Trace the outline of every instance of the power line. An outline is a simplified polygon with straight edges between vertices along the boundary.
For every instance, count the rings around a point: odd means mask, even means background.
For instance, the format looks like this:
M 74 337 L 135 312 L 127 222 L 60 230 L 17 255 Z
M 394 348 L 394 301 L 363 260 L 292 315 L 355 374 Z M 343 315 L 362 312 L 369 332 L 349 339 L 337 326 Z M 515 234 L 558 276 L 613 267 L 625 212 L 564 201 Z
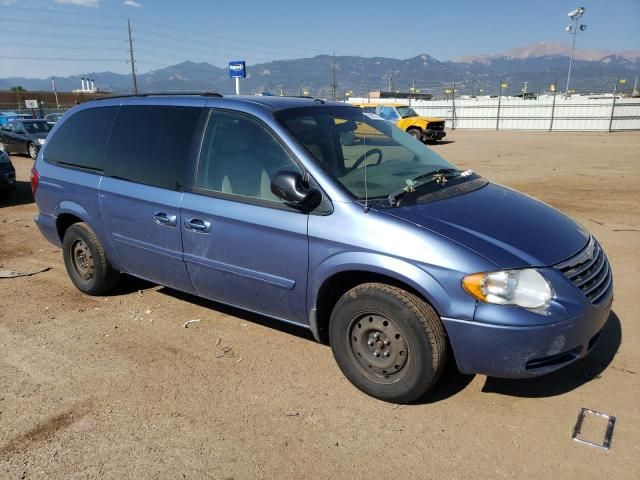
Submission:
M 85 37 L 82 35 L 77 33 L 75 34 L 69 34 L 54 32 L 29 32 L 6 30 L 0 30 L 0 35 L 11 34 L 11 36 L 15 36 L 44 37 L 47 39 L 51 38 L 51 35 L 55 34 L 56 37 L 78 38 L 80 37 L 84 39 L 96 39 L 115 40 L 122 41 L 122 37 L 118 37 L 99 35 L 91 34 L 91 37 Z
M 298 51 L 303 52 L 308 52 L 310 48 L 279 45 L 272 45 L 261 42 L 255 42 L 242 39 L 222 36 L 190 30 L 182 29 L 168 25 L 146 21 L 135 17 L 130 17 L 133 21 L 166 29 L 177 31 L 192 37 L 196 36 L 214 39 L 218 39 L 227 40 L 234 43 L 233 48 L 238 50 L 253 51 L 253 49 L 249 49 L 244 47 L 240 47 L 234 44 L 241 43 L 251 45 L 257 45 Z M 33 12 L 46 12 L 50 14 L 73 15 L 119 19 L 124 19 L 128 17 L 116 15 L 111 15 L 82 12 L 72 12 L 50 9 L 40 9 L 24 7 L 4 6 L 0 6 L 0 8 Z M 147 34 L 159 36 L 162 38 L 169 37 L 179 40 L 184 41 L 184 34 L 180 37 L 166 33 L 143 29 L 137 29 L 141 31 L 146 31 Z M 279 53 L 262 51 L 262 53 L 268 53 L 286 56 Z M 120 29 L 117 27 L 104 27 L 109 28 Z
M 57 44 L 48 44 L 44 45 L 40 44 L 25 44 L 21 43 L 19 44 L 3 43 L 2 45 L 5 47 L 24 47 L 36 49 L 58 49 L 81 50 L 115 50 L 122 51 L 124 47 L 114 47 L 92 46 L 63 45 Z
M 33 12 L 44 12 L 56 14 L 62 14 L 80 16 L 87 16 L 108 18 L 121 19 L 125 19 L 128 18 L 120 15 L 101 14 L 84 12 L 71 12 L 62 10 L 58 10 L 47 8 L 20 7 L 16 6 L 0 6 L 1 9 L 17 10 Z
M 125 61 L 121 58 L 78 58 L 56 57 L 36 57 L 14 56 L 0 56 L 0 59 L 13 60 L 33 60 L 44 61 L 48 60 L 57 61 L 68 61 L 107 62 L 113 61 L 116 62 L 121 62 Z
M 53 25 L 58 26 L 62 25 L 67 26 L 71 26 L 81 28 L 95 28 L 102 29 L 123 31 L 122 27 L 109 26 L 94 24 L 63 22 L 47 20 L 39 20 L 30 18 L 10 17 L 3 17 L 3 20 L 9 20 L 20 21 L 31 24 Z

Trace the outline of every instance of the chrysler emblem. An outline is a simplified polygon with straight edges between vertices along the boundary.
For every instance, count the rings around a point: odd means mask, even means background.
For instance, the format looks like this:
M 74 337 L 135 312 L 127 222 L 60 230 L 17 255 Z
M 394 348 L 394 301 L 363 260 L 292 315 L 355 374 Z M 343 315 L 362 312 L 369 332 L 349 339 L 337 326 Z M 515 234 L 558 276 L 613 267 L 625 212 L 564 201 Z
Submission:
M 588 260 L 594 259 L 593 258 L 593 257 L 595 249 L 595 244 L 593 240 L 591 240 L 587 246 L 585 253 Z

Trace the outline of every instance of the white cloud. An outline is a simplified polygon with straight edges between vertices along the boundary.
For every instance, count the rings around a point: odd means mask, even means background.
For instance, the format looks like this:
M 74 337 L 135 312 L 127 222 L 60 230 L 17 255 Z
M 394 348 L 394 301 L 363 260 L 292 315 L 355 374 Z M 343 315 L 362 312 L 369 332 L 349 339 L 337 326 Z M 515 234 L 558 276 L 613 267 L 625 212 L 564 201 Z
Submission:
M 53 0 L 56 2 L 54 3 L 62 4 L 66 4 L 79 6 L 90 7 L 99 7 L 99 1 L 101 0 Z
M 143 5 L 133 0 L 127 0 L 123 2 L 123 5 L 131 7 L 142 8 L 143 6 Z

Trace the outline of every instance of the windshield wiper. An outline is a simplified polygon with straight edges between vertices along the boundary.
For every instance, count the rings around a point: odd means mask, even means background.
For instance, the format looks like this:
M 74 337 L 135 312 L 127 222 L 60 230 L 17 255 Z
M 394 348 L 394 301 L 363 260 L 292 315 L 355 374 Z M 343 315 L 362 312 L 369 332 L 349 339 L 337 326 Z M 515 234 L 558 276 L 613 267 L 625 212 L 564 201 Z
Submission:
M 431 171 L 420 175 L 411 180 L 415 181 L 421 180 L 430 177 L 434 180 L 434 177 L 443 176 L 441 177 L 448 178 L 459 175 L 463 172 L 455 168 L 445 167 L 447 168 L 442 168 Z
M 405 194 L 413 192 L 417 189 L 433 182 L 442 183 L 446 183 L 446 179 L 451 177 L 458 176 L 462 173 L 460 170 L 453 168 L 440 168 L 426 173 L 407 181 L 407 185 L 400 189 L 393 192 L 388 195 L 387 199 L 390 206 L 397 206 L 400 200 Z M 418 180 L 429 179 L 426 181 L 418 184 Z

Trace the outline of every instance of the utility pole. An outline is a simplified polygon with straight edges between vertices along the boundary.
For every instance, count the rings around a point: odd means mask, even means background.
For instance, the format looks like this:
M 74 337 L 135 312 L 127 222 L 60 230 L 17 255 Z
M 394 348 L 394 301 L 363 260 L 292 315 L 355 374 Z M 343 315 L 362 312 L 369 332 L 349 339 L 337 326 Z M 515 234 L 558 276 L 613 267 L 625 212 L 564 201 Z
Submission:
M 500 114 L 501 103 L 502 91 L 504 87 L 505 83 L 501 80 L 499 84 L 499 92 L 497 109 L 496 122 L 496 131 L 498 131 L 499 130 Z
M 566 31 L 573 36 L 571 53 L 565 93 L 565 98 L 568 96 L 570 83 L 572 64 L 574 57 L 576 38 L 577 34 L 584 32 L 586 30 L 587 26 L 583 24 L 578 24 L 579 19 L 582 17 L 585 11 L 584 7 L 579 7 L 568 13 L 568 17 L 571 19 L 572 23 L 566 27 Z
M 456 126 L 456 114 L 455 97 L 456 85 L 457 84 L 453 83 L 452 94 L 452 130 L 455 130 Z
M 363 58 L 361 55 L 361 84 L 360 95 L 363 99 L 364 97 L 364 67 Z M 637 82 L 637 78 L 636 76 L 636 80 Z
M 134 51 L 133 50 L 132 33 L 130 19 L 127 19 L 128 29 L 128 37 L 129 47 L 130 59 L 132 74 L 132 93 L 136 96 L 138 92 L 137 87 L 137 83 L 135 67 Z
M 336 67 L 335 52 L 333 52 L 332 63 L 332 69 L 333 81 L 331 85 L 332 89 L 332 98 L 335 102 L 336 98 L 337 100 L 336 95 L 337 88 L 336 77 Z
M 614 88 L 612 103 L 611 110 L 608 132 L 611 133 L 612 131 L 612 127 L 615 109 L 615 102 L 617 93 L 617 89 L 619 81 L 621 80 L 617 76 Z
M 55 77 L 52 77 L 52 87 L 55 98 L 56 105 L 56 109 L 60 109 L 60 105 L 58 99 L 58 98 L 55 81 Z
M 553 91 L 553 100 L 551 112 L 551 119 L 550 121 L 549 132 L 551 132 L 553 128 L 554 117 L 555 111 L 556 100 L 557 82 L 557 78 L 556 78 L 551 86 Z

